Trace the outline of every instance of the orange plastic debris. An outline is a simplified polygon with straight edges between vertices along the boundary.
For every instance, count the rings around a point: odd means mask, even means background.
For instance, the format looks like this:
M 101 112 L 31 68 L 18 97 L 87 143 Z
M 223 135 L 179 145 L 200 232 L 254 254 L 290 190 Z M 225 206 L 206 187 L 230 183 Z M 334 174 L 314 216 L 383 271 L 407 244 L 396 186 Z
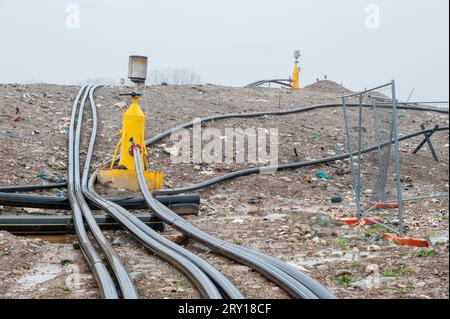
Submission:
M 350 226 L 353 226 L 360 223 L 362 221 L 364 225 L 369 225 L 373 224 L 373 221 L 380 222 L 381 222 L 381 218 L 380 217 L 364 218 L 354 217 L 356 218 L 342 218 L 338 220 L 346 223 Z
M 372 206 L 374 206 L 379 209 L 392 208 L 397 208 L 399 207 L 398 203 L 389 203 L 378 202 L 374 203 L 371 203 Z
M 400 245 L 404 245 L 420 247 L 429 247 L 430 245 L 429 241 L 425 239 L 414 238 L 408 237 L 401 237 L 396 234 L 388 233 L 384 233 L 383 236 L 384 240 L 393 242 Z

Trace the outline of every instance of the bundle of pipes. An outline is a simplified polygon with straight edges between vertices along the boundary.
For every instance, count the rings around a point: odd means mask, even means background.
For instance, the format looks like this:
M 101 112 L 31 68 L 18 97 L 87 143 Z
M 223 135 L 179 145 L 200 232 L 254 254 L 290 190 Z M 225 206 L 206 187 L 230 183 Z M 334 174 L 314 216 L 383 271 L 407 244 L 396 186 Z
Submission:
M 121 225 L 139 239 L 144 245 L 183 272 L 201 292 L 203 296 L 210 298 L 243 298 L 242 294 L 219 272 L 197 256 L 169 241 L 146 225 L 144 221 L 126 211 L 125 207 L 143 208 L 145 203 L 162 220 L 217 252 L 253 268 L 282 287 L 294 297 L 303 298 L 334 298 L 332 294 L 318 283 L 294 268 L 274 258 L 249 249 L 232 244 L 205 233 L 191 225 L 172 211 L 171 207 L 177 200 L 199 202 L 199 194 L 179 196 L 154 196 L 147 190 L 140 161 L 135 161 L 136 169 L 143 198 L 126 198 L 104 199 L 93 190 L 97 173 L 92 174 L 88 183 L 90 162 L 95 141 L 96 123 L 95 102 L 93 98 L 94 87 L 81 89 L 74 106 L 71 125 L 70 159 L 74 159 L 69 166 L 69 200 L 74 214 L 72 219 L 82 244 L 82 249 L 91 265 L 104 297 L 109 298 L 117 298 L 120 294 L 126 298 L 137 298 L 137 292 L 129 280 L 129 276 L 102 236 L 95 219 L 90 213 L 89 208 L 99 208 L 104 210 Z M 57 184 L 30 186 L 12 186 L 0 188 L 0 204 L 15 206 L 36 205 L 31 207 L 68 208 L 69 201 L 65 198 L 20 194 L 16 191 L 30 191 L 66 187 L 66 182 Z M 272 166 L 255 167 L 234 172 L 199 183 L 172 189 L 161 189 L 155 194 L 164 195 L 172 195 L 200 189 L 228 180 L 242 176 L 258 173 L 267 169 L 294 169 L 300 167 L 319 164 L 348 158 L 348 153 L 315 160 Z M 72 170 L 79 159 L 79 138 L 81 130 L 82 108 L 78 112 L 78 107 L 84 104 L 87 94 L 89 92 L 92 111 L 94 117 L 90 143 L 84 169 L 83 180 L 79 180 L 81 173 Z M 120 279 L 121 293 L 112 288 L 110 275 L 102 265 L 83 231 L 84 225 L 80 217 L 81 208 L 91 229 L 113 268 L 115 276 Z M 200 120 L 201 123 L 228 118 L 247 118 L 268 115 L 285 115 L 323 108 L 342 106 L 339 104 L 323 104 L 282 111 L 243 113 L 235 113 L 206 117 Z M 193 126 L 193 122 L 188 122 L 158 135 L 145 142 L 147 146 L 153 145 L 177 130 Z M 431 111 L 449 114 L 448 110 L 422 107 L 414 105 L 400 105 L 399 108 L 424 111 Z M 431 129 L 403 135 L 399 140 L 403 140 L 428 133 Z M 361 151 L 370 152 L 376 149 L 374 145 Z M 140 152 L 139 148 L 134 148 L 135 159 L 139 157 L 136 152 Z M 448 130 L 448 127 L 440 127 L 438 131 Z M 85 89 L 85 96 L 80 102 L 80 97 Z

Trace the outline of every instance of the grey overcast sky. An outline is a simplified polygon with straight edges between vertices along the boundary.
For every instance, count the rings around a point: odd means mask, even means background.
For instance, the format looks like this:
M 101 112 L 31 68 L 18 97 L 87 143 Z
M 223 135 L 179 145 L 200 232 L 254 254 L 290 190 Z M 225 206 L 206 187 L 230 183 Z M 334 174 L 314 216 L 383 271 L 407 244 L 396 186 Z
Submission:
M 241 86 L 258 79 L 289 76 L 293 66 L 292 50 L 301 49 L 301 85 L 310 84 L 327 73 L 329 78 L 353 90 L 374 86 L 396 79 L 400 98 L 406 98 L 414 88 L 413 100 L 449 100 L 449 0 L 226 0 L 222 1 L 202 0 L 67 0 L 0 0 L 0 82 L 7 83 L 35 80 L 54 83 L 78 83 L 87 78 L 106 77 L 118 79 L 127 75 L 128 55 L 133 54 L 147 55 L 150 69 L 175 68 L 188 68 L 197 72 L 205 83 Z M 77 4 L 80 10 L 79 28 L 68 28 L 66 8 L 68 4 Z M 379 7 L 379 27 L 373 29 L 375 13 L 365 11 L 371 3 Z

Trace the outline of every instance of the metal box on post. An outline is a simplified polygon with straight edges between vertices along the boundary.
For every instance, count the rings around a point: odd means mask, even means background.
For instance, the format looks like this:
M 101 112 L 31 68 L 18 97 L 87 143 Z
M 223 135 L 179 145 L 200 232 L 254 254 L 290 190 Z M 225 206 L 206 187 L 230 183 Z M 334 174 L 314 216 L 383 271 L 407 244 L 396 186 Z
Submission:
M 128 77 L 131 81 L 137 85 L 139 85 L 144 84 L 147 77 L 147 72 L 148 58 L 144 56 L 130 56 L 129 58 Z

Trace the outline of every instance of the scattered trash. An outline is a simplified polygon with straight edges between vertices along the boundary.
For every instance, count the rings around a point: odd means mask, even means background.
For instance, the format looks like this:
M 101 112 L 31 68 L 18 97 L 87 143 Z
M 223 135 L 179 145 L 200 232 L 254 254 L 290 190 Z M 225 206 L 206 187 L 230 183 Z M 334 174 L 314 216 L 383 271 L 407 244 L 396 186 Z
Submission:
M 409 176 L 401 176 L 400 178 L 400 182 L 411 183 L 413 182 L 412 178 Z
M 377 245 L 373 244 L 371 246 L 370 244 L 367 248 L 367 251 L 374 252 L 372 251 L 377 251 L 381 250 L 381 247 Z
M 252 204 L 256 204 L 260 202 L 260 201 L 258 197 L 252 197 L 248 199 L 247 202 L 247 203 Z
M 19 114 L 17 115 L 13 118 L 14 123 L 15 122 L 23 121 L 25 118 Z
M 302 178 L 302 180 L 307 183 L 312 183 L 312 181 L 310 177 L 306 175 Z
M 349 217 L 351 218 L 342 218 L 338 219 L 338 220 L 347 224 L 350 226 L 354 226 L 360 223 L 361 223 L 364 225 L 370 225 L 374 223 L 373 221 L 380 222 L 381 222 L 381 218 L 379 217 L 364 218 L 355 217 L 353 218 Z
M 264 220 L 275 221 L 283 219 L 287 217 L 287 214 L 283 214 L 273 213 L 275 214 L 270 214 L 264 217 Z
M 334 203 L 338 203 L 342 202 L 342 196 L 338 195 L 335 195 L 331 197 L 331 202 Z
M 375 208 L 380 209 L 394 208 L 398 208 L 399 207 L 398 203 L 389 203 L 377 202 L 375 203 L 370 203 L 371 206 L 375 206 Z
M 241 224 L 245 222 L 245 220 L 243 219 L 237 218 L 233 220 L 232 223 Z
M 165 153 L 169 154 L 170 155 L 175 157 L 179 155 L 180 153 L 180 148 L 176 147 L 177 146 L 174 146 L 170 147 L 165 147 L 163 148 Z
M 449 212 L 447 211 L 442 210 L 436 213 L 440 218 L 448 218 L 449 216 Z
M 377 242 L 381 242 L 382 240 L 383 239 L 379 236 L 375 236 L 375 237 L 368 238 L 368 240 L 367 241 L 371 243 Z
M 400 118 L 402 118 L 406 116 L 406 112 L 402 112 L 404 111 L 400 112 L 399 111 L 398 116 Z
M 45 173 L 41 172 L 40 172 L 34 177 L 39 178 L 40 182 L 41 181 L 47 180 L 47 175 Z
M 315 175 L 323 180 L 329 180 L 332 178 L 328 176 L 325 172 L 321 171 L 319 172 Z
M 122 246 L 125 242 L 120 238 L 115 238 L 112 243 L 113 245 L 118 246 Z
M 315 220 L 315 224 L 325 227 L 327 227 L 331 225 L 331 217 L 327 215 L 318 215 Z
M 127 103 L 126 103 L 122 101 L 120 102 L 118 102 L 113 105 L 117 108 L 121 108 L 119 109 L 125 108 L 127 107 Z

